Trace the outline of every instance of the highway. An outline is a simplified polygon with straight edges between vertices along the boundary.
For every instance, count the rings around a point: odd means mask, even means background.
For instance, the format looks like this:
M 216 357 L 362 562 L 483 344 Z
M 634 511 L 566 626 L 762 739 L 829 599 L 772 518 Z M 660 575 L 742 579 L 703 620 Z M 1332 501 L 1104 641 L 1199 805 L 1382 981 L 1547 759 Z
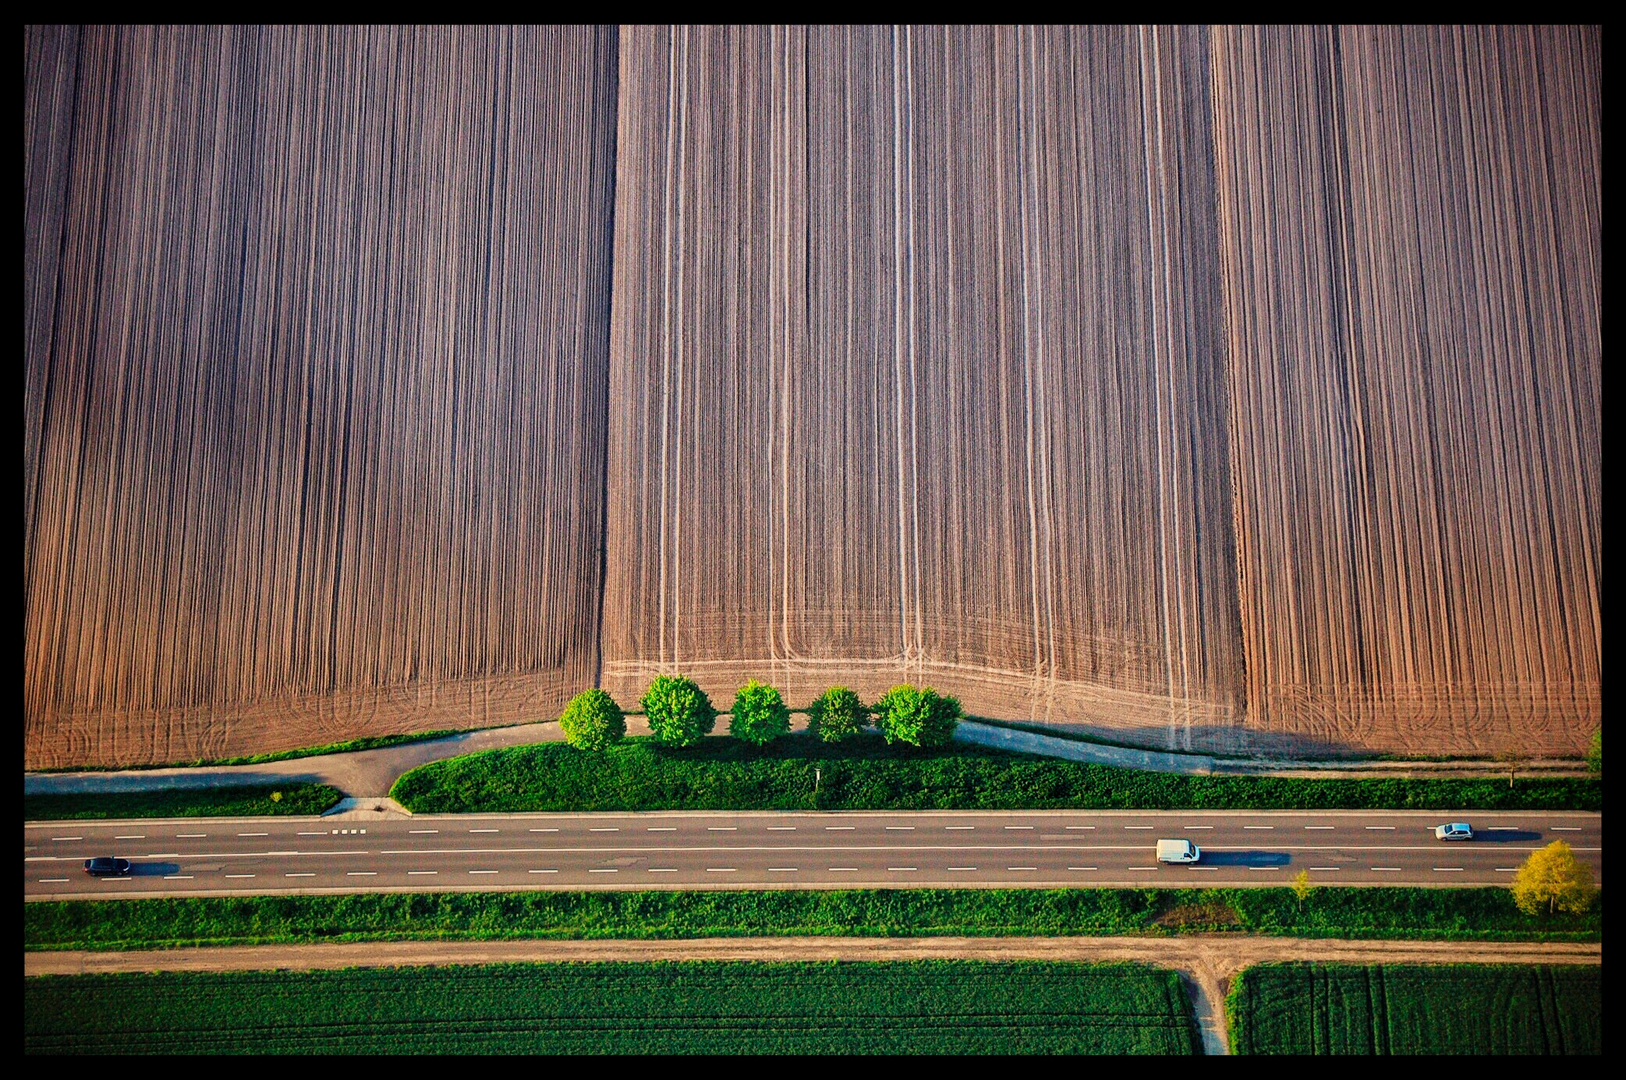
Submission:
M 1576 812 L 1174 811 L 1054 811 L 926 812 L 704 812 L 416 816 L 384 819 L 267 818 L 89 821 L 24 824 L 24 897 L 31 900 L 246 894 L 561 889 L 897 888 L 901 887 L 1282 886 L 1303 869 L 1317 885 L 1505 885 L 1527 853 L 1556 839 L 1566 840 L 1602 881 L 1601 814 Z M 1154 858 L 1155 840 L 1188 838 L 1204 850 L 1194 866 L 1159 865 Z M 127 858 L 135 865 L 128 877 L 92 878 L 82 871 L 82 860 L 103 854 Z M 1476 830 L 1474 841 L 1447 843 L 1433 839 L 1435 824 L 1468 820 Z

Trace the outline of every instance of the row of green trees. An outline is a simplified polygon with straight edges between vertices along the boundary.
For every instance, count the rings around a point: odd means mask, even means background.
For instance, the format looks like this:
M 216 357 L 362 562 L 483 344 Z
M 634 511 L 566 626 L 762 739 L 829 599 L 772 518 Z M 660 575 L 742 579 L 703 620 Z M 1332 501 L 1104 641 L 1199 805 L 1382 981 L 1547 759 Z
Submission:
M 929 747 L 948 744 L 963 713 L 959 700 L 931 689 L 905 684 L 892 687 L 875 704 L 866 706 L 855 692 L 843 685 L 826 690 L 808 708 L 810 733 L 826 742 L 837 742 L 855 735 L 873 723 L 887 742 Z M 674 748 L 692 746 L 712 732 L 718 713 L 706 693 L 692 680 L 677 674 L 657 676 L 640 701 L 654 739 Z M 561 727 L 569 745 L 585 750 L 603 750 L 626 735 L 624 711 L 607 691 L 592 688 L 575 696 L 562 714 Z M 760 747 L 790 731 L 790 711 L 777 689 L 753 679 L 738 690 L 730 711 L 729 735 Z

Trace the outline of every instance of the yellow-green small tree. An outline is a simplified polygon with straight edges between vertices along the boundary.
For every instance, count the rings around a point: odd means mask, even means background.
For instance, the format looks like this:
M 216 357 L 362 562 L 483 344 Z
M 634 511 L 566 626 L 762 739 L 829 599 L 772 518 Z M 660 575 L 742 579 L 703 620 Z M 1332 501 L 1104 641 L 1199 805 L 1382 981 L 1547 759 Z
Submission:
M 1515 874 L 1512 889 L 1516 905 L 1527 914 L 1564 912 L 1583 913 L 1590 907 L 1596 891 L 1591 868 L 1579 861 L 1565 841 L 1555 841 L 1545 847 L 1532 852 Z
M 1314 891 L 1316 887 L 1311 881 L 1307 870 L 1301 870 L 1292 880 L 1292 888 L 1301 907 Z
M 730 712 L 730 735 L 759 747 L 790 732 L 790 714 L 779 693 L 775 688 L 753 679 L 739 689 Z
M 582 691 L 569 702 L 561 717 L 561 730 L 570 746 L 587 751 L 602 751 L 625 736 L 626 728 L 623 711 L 607 692 L 596 688 Z

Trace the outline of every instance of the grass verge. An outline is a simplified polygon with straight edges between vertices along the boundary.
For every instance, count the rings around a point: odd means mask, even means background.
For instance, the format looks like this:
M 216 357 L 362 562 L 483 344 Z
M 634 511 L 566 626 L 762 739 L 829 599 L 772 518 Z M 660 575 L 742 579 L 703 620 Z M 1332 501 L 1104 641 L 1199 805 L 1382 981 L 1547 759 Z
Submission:
M 1312 937 L 1516 940 L 1601 940 L 1601 894 L 1587 915 L 1536 917 L 1518 912 L 1506 888 L 1319 888 L 1300 903 L 1290 889 L 1029 889 L 786 891 L 403 893 L 35 902 L 24 905 L 24 950 L 92 950 L 339 941 L 431 939 L 486 940 L 530 938 L 682 938 L 732 936 L 988 936 L 1141 934 L 1228 931 Z
M 375 749 L 432 740 L 464 733 L 469 729 L 445 729 L 415 733 L 361 738 L 291 750 L 246 756 L 212 759 L 200 759 L 168 763 L 115 766 L 79 765 L 32 770 L 28 771 L 44 774 L 90 771 L 109 772 L 140 771 L 173 768 L 193 768 L 258 764 L 307 757 Z
M 530 964 L 326 971 L 54 976 L 24 981 L 24 1053 L 296 1053 L 937 1054 L 1193 1054 L 1200 1051 L 1189 1001 L 1176 973 L 1127 964 L 946 961 L 826 963 L 687 962 Z
M 1333 780 L 1159 773 L 1048 758 L 960 744 L 932 751 L 888 745 L 874 734 L 832 745 L 795 733 L 758 750 L 732 738 L 714 737 L 691 749 L 672 749 L 642 738 L 629 739 L 597 754 L 554 743 L 485 751 L 423 765 L 398 778 L 390 794 L 404 806 L 419 813 L 672 810 L 913 809 L 1601 809 L 1601 781 L 1592 778 L 1530 779 L 1512 787 L 1498 778 Z M 820 774 L 815 807 L 815 770 Z
M 281 785 L 177 789 L 150 792 L 24 795 L 24 808 L 26 821 L 160 817 L 223 817 L 267 815 L 312 815 L 324 812 L 339 802 L 343 795 L 336 789 L 322 784 L 285 784 Z
M 1249 967 L 1234 980 L 1226 1003 L 1232 1050 L 1239 1054 L 1399 1055 L 1430 1054 L 1602 1054 L 1601 967 L 1544 965 L 1358 965 L 1282 963 Z

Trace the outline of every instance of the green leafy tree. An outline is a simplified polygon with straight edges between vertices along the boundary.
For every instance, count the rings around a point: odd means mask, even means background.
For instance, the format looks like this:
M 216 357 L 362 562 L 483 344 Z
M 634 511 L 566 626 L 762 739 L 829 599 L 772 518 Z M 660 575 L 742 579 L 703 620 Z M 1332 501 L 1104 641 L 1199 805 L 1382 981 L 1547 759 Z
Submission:
M 839 686 L 828 689 L 809 705 L 809 732 L 825 742 L 838 742 L 857 734 L 869 723 L 870 715 L 857 694 L 847 687 Z
M 1601 728 L 1593 732 L 1586 758 L 1589 769 L 1594 772 L 1601 774 Z
M 1512 885 L 1514 900 L 1519 909 L 1529 914 L 1562 911 L 1580 914 L 1589 909 L 1595 893 L 1592 869 L 1578 860 L 1569 845 L 1563 841 L 1554 841 L 1545 847 L 1532 852 L 1516 873 Z
M 566 707 L 560 721 L 561 728 L 569 745 L 585 751 L 602 751 L 625 736 L 626 726 L 622 709 L 607 692 L 599 689 L 588 689 L 575 696 Z
M 732 705 L 729 730 L 730 735 L 760 747 L 790 732 L 790 713 L 777 689 L 753 679 L 739 689 Z
M 904 684 L 891 688 L 873 707 L 877 725 L 888 743 L 901 742 L 920 747 L 933 747 L 947 745 L 963 712 L 959 701 L 952 696 L 940 695 L 930 687 L 920 688 Z
M 652 735 L 660 742 L 670 746 L 685 747 L 694 745 L 714 729 L 716 712 L 708 697 L 694 681 L 680 675 L 662 675 L 655 678 L 641 700 Z

